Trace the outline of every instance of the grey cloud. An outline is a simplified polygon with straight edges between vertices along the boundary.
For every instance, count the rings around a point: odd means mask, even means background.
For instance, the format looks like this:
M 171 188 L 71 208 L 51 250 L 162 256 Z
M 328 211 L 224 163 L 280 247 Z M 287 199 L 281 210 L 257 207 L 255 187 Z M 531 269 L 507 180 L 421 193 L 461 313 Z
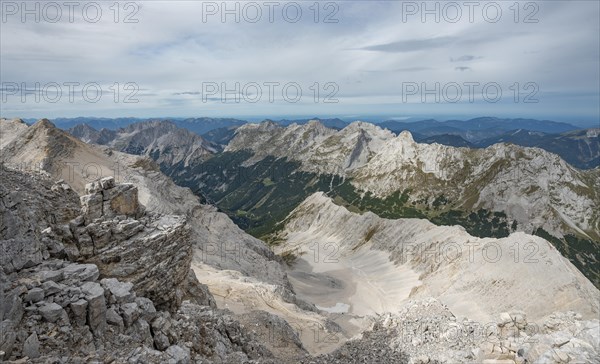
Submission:
M 468 71 L 472 71 L 472 68 L 470 67 L 462 66 L 458 66 L 460 67 L 455 67 L 455 71 L 462 71 L 460 72 Z
M 407 40 L 364 47 L 358 49 L 370 51 L 375 51 L 399 53 L 409 52 L 444 47 L 457 41 L 457 37 L 439 37 L 437 38 L 411 40 Z
M 466 55 L 464 55 L 457 58 L 452 58 L 451 56 L 450 61 L 453 62 L 466 62 L 474 60 L 484 58 L 480 56 Z
M 197 91 L 184 91 L 186 92 L 181 92 L 173 93 L 174 96 L 189 95 L 201 95 L 201 92 Z
M 460 37 L 450 36 L 423 39 L 405 40 L 358 48 L 359 50 L 376 51 L 394 53 L 402 53 L 446 47 L 458 44 L 467 45 L 472 45 L 485 44 L 505 40 L 510 38 L 523 36 L 529 34 L 524 32 L 511 32 L 499 34 L 487 34 L 471 36 L 470 34 L 464 34 Z M 472 56 L 462 56 L 465 57 L 474 57 Z
M 392 72 L 390 73 L 397 72 L 415 72 L 431 70 L 434 68 L 428 67 L 407 67 L 405 68 L 401 68 L 386 70 L 366 70 L 363 72 L 374 73 L 381 73 Z

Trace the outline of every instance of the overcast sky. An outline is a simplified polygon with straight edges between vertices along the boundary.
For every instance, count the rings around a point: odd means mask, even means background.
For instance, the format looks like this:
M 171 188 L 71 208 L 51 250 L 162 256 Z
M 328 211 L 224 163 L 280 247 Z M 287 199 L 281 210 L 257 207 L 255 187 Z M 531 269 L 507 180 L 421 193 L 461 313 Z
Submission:
M 111 1 L 102 6 L 102 15 L 95 24 L 95 4 L 87 6 L 87 21 L 83 14 L 83 3 L 73 9 L 73 22 L 69 17 L 69 9 L 59 2 L 63 16 L 52 24 L 57 10 L 41 3 L 39 23 L 30 13 L 23 23 L 21 3 L 2 0 L 1 47 L 2 117 L 136 116 L 141 117 L 178 116 L 287 117 L 300 116 L 400 119 L 409 117 L 462 118 L 485 116 L 542 118 L 588 124 L 600 119 L 600 10 L 598 1 L 557 1 L 521 2 L 517 13 L 512 1 L 482 2 L 471 8 L 458 1 L 459 7 L 445 6 L 446 2 L 428 2 L 428 9 L 440 6 L 439 23 L 431 13 L 423 20 L 422 2 L 374 1 L 320 2 L 318 15 L 313 1 L 292 3 L 276 2 L 237 3 L 228 2 L 227 6 L 234 11 L 223 20 L 222 1 L 204 4 L 196 1 L 140 1 L 127 5 L 120 2 L 118 18 Z M 240 86 L 240 102 L 236 104 L 232 92 L 222 101 L 223 86 L 234 91 L 237 82 Z M 104 91 L 98 102 L 92 102 L 98 85 Z M 70 101 L 69 82 L 77 83 Z M 62 94 L 57 94 L 53 82 L 62 85 Z M 82 96 L 83 85 L 88 85 L 87 99 Z M 263 13 L 261 19 L 255 22 L 257 8 Z M 281 96 L 284 84 L 288 84 L 286 98 Z M 423 87 L 435 91 L 422 96 Z M 298 16 L 296 4 L 301 4 L 302 14 Z M 315 102 L 315 82 L 320 90 Z M 436 104 L 436 82 L 440 86 Z M 455 94 L 458 84 L 463 96 Z M 34 91 L 37 82 L 43 90 Z M 34 10 L 35 1 L 27 4 Z M 34 92 L 41 97 L 36 103 Z

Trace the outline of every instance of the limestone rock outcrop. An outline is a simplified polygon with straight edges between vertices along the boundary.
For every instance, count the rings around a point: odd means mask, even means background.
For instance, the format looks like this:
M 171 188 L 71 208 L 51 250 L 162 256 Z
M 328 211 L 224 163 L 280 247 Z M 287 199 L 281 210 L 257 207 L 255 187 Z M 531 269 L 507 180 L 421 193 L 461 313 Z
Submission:
M 88 194 L 81 199 L 82 209 L 78 205 L 78 196 L 62 181 L 54 185 L 43 175 L 33 175 L 6 169 L 0 182 L 0 246 L 2 253 L 0 275 L 0 361 L 37 362 L 128 362 L 132 363 L 249 362 L 260 358 L 264 363 L 276 362 L 271 352 L 229 312 L 216 309 L 214 299 L 206 287 L 200 283 L 190 269 L 191 244 L 184 217 L 145 213 L 138 202 L 135 187 L 118 185 L 110 178 L 89 184 Z M 99 201 L 103 203 L 90 205 L 89 201 Z
M 72 257 L 83 262 L 96 264 L 99 268 L 102 277 L 115 278 L 132 283 L 134 292 L 152 299 L 157 306 L 175 309 L 181 303 L 187 283 L 191 258 L 192 243 L 189 236 L 185 218 L 179 216 L 145 213 L 137 198 L 137 188 L 131 184 L 116 184 L 112 177 L 107 177 L 86 185 L 87 195 L 80 196 L 82 215 L 70 221 L 68 226 L 72 236 L 72 243 L 69 250 Z

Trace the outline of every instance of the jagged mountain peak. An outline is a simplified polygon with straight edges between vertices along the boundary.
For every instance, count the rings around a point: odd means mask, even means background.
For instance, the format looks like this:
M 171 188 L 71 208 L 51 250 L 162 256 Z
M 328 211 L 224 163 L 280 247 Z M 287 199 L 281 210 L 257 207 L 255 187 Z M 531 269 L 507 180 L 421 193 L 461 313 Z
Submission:
M 259 131 L 268 131 L 278 129 L 282 129 L 284 128 L 273 121 L 268 119 L 265 120 L 259 123 L 248 123 L 243 125 L 236 129 L 236 134 L 242 133 L 245 131 L 250 131 L 254 130 Z
M 600 218 L 595 211 L 600 204 L 594 189 L 593 177 L 589 172 L 576 170 L 556 155 L 539 148 L 527 148 L 512 144 L 498 143 L 484 149 L 459 148 L 438 144 L 416 143 L 409 131 L 401 132 L 398 136 L 375 125 L 358 121 L 322 139 L 313 139 L 311 147 L 303 149 L 289 148 L 303 138 L 300 127 L 286 128 L 285 139 L 281 138 L 282 132 L 255 131 L 252 135 L 240 131 L 237 138 L 229 144 L 227 151 L 248 150 L 253 152 L 252 162 L 270 155 L 277 158 L 284 157 L 301 163 L 300 169 L 319 174 L 331 174 L 350 178 L 350 183 L 360 191 L 368 192 L 379 198 L 386 198 L 399 191 L 410 190 L 410 202 L 431 201 L 440 196 L 452 202 L 455 208 L 465 211 L 484 209 L 504 212 L 511 221 L 515 220 L 522 231 L 533 232 L 540 227 L 558 237 L 569 231 L 585 238 L 596 239 L 600 234 Z
M 359 120 L 355 120 L 357 121 L 352 122 L 349 124 L 344 128 L 341 130 L 354 131 L 358 130 L 373 131 L 384 131 L 386 130 L 380 127 L 375 124 Z
M 373 140 L 381 141 L 381 142 L 392 139 L 395 137 L 394 133 L 386 129 L 380 127 L 374 124 L 362 121 L 356 121 L 351 123 L 337 133 L 342 139 L 352 138 L 356 138 L 361 135 L 366 136 L 368 139 Z
M 406 130 L 405 130 L 398 134 L 397 139 L 407 143 L 411 143 L 416 144 L 411 132 Z
M 26 126 L 26 122 L 23 119 L 19 118 L 7 119 L 9 118 L 0 118 L 0 122 L 8 122 L 20 124 L 25 124 Z
M 86 123 L 82 123 L 77 125 L 72 128 L 74 130 L 82 130 L 93 131 L 97 132 L 98 130 Z
M 312 120 L 304 124 L 298 124 L 294 123 L 284 128 L 289 132 L 300 131 L 305 133 L 307 132 L 311 132 L 319 134 L 331 134 L 337 132 L 333 129 L 329 128 L 323 124 L 320 120 Z
M 80 141 L 64 131 L 55 126 L 56 125 L 47 119 L 41 119 L 27 128 L 24 133 L 24 137 L 28 141 L 30 145 L 35 145 L 40 146 L 45 145 L 48 153 L 52 153 L 54 151 L 62 153 L 62 154 L 69 153 Z M 15 147 L 19 147 L 16 144 Z
M 311 128 L 324 129 L 329 129 L 322 123 L 320 119 L 311 119 L 313 120 L 309 120 L 306 125 Z
M 55 124 L 54 124 L 48 119 L 44 118 L 39 120 L 31 126 L 34 128 L 44 128 L 48 129 L 52 128 L 56 128 Z
M 158 129 L 162 129 L 171 130 L 178 129 L 177 125 L 173 122 L 169 120 L 151 120 L 147 121 L 144 121 L 131 124 L 121 129 L 127 132 L 139 131 L 153 128 Z
M 258 124 L 260 128 L 268 130 L 279 127 L 282 127 L 274 121 L 270 119 L 266 119 Z
M 217 147 L 192 131 L 178 127 L 174 122 L 167 120 L 150 120 L 131 124 L 126 127 L 115 130 L 103 129 L 99 132 L 89 128 L 79 126 L 69 129 L 70 133 L 87 143 L 106 145 L 117 150 L 136 155 L 145 155 L 152 158 L 163 167 L 170 167 L 181 162 L 185 166 L 198 159 L 205 159 L 217 151 Z

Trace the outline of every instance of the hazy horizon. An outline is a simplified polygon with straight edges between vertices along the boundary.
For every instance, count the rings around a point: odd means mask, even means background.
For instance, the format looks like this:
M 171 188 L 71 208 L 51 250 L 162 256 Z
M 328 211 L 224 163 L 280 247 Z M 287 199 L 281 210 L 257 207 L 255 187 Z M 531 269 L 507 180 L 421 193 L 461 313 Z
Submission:
M 167 120 L 198 119 L 203 118 L 226 119 L 235 119 L 254 123 L 266 120 L 289 120 L 322 119 L 339 119 L 345 122 L 364 121 L 377 124 L 385 121 L 410 122 L 415 122 L 427 120 L 435 120 L 440 122 L 457 120 L 464 121 L 480 118 L 513 119 L 528 119 L 564 123 L 583 128 L 600 128 L 600 122 L 597 120 L 578 120 L 566 119 L 562 120 L 537 117 L 506 117 L 490 115 L 466 116 L 434 116 L 430 117 L 426 116 L 379 116 L 357 115 L 353 116 L 335 115 L 324 115 L 326 116 L 314 115 L 310 116 L 306 115 L 261 116 L 228 115 L 218 116 L 199 115 L 183 116 L 151 116 L 147 117 L 129 116 L 112 117 L 96 116 L 71 116 L 67 117 L 63 116 L 50 117 L 46 116 L 38 117 L 33 117 L 11 116 L 7 117 L 0 115 L 1 118 L 12 119 L 19 118 L 27 122 L 31 123 L 44 118 L 51 120 L 58 119 L 104 119 L 109 120 L 124 119 L 149 120 L 154 119 Z

